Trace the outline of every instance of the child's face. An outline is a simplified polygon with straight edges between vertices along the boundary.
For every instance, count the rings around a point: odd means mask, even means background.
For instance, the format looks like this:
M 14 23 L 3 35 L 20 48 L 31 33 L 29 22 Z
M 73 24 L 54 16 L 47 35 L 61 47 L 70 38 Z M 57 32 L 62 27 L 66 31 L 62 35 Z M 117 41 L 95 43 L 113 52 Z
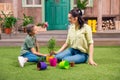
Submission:
M 33 28 L 32 35 L 38 34 L 37 33 L 37 26 L 34 26 Z

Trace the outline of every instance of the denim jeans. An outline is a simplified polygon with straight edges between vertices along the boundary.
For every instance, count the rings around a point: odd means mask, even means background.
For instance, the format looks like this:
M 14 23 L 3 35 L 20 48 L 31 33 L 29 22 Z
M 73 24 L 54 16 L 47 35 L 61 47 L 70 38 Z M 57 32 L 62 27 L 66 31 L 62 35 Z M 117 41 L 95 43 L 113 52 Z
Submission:
M 69 48 L 65 50 L 64 51 L 57 54 L 54 56 L 59 60 L 57 61 L 65 60 L 70 62 L 74 62 L 78 64 L 79 63 L 85 63 L 86 62 L 88 58 L 88 54 L 86 53 L 84 53 L 79 50 L 71 48 Z
M 45 57 L 41 56 L 40 57 L 36 55 L 31 52 L 27 52 L 21 56 L 24 56 L 22 57 L 28 58 L 28 62 L 38 62 L 38 61 L 43 59 L 44 58 L 45 60 Z

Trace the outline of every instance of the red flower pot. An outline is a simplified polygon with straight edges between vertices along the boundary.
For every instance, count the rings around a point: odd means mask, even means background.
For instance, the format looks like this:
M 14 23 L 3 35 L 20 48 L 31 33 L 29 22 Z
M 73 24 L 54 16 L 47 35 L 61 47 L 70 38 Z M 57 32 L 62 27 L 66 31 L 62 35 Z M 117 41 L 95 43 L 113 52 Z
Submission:
M 10 34 L 12 31 L 12 29 L 10 28 L 5 28 L 5 32 L 6 34 Z

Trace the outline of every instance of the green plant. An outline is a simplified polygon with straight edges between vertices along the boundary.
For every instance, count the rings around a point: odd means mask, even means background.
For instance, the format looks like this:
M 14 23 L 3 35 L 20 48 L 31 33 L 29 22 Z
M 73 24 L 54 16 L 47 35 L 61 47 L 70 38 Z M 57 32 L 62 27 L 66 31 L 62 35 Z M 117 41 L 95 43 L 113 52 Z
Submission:
M 24 19 L 23 17 L 23 22 L 22 26 L 24 26 L 24 27 L 28 25 L 29 24 L 35 23 L 34 22 L 33 17 L 31 16 L 27 16 L 24 14 L 23 13 Z
M 45 23 L 39 23 L 36 25 L 44 28 L 47 28 L 48 26 L 48 22 L 43 22 Z
M 56 42 L 55 38 L 52 37 L 48 42 L 48 49 L 49 53 L 50 53 L 55 50 Z
M 43 23 L 38 23 L 37 26 L 43 26 L 45 24 Z
M 12 17 L 10 13 L 7 15 L 2 11 L 1 11 L 4 17 L 0 19 L 4 22 L 2 24 L 4 28 L 9 28 L 13 27 L 16 23 L 17 21 L 17 17 L 16 19 L 13 15 Z
M 77 0 L 77 7 L 81 9 L 85 9 L 88 3 L 88 0 Z

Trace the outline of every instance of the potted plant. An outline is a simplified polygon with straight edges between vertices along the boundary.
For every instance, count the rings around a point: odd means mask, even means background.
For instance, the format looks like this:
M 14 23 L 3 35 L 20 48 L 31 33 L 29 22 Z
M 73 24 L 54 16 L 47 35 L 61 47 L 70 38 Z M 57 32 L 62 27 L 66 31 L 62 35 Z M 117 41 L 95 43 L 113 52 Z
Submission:
M 56 42 L 55 38 L 52 37 L 48 42 L 48 51 L 50 54 L 50 56 L 47 56 L 46 60 L 49 61 L 49 59 L 54 58 L 52 55 L 54 54 L 55 46 L 56 46 Z
M 84 15 L 84 10 L 86 7 L 88 3 L 88 0 L 77 0 L 77 6 L 80 10 L 81 8 L 81 10 Z
M 10 12 L 7 16 L 3 11 L 1 11 L 4 17 L 2 18 L 3 22 L 2 24 L 4 28 L 6 34 L 10 34 L 12 30 L 12 27 L 16 24 L 17 20 L 17 18 L 15 18 L 15 17 L 10 15 Z
M 26 16 L 24 13 L 23 16 L 23 20 L 22 18 L 23 22 L 22 24 L 24 31 L 25 32 L 26 32 L 26 28 L 25 27 L 29 24 L 33 24 L 34 22 L 33 17 L 31 16 Z
M 55 49 L 56 43 L 55 37 L 54 39 L 53 36 L 48 42 L 48 49 L 49 53 L 53 53 Z
M 38 31 L 47 31 L 48 23 L 49 22 L 45 22 L 43 23 L 39 23 L 37 24 L 38 28 Z

